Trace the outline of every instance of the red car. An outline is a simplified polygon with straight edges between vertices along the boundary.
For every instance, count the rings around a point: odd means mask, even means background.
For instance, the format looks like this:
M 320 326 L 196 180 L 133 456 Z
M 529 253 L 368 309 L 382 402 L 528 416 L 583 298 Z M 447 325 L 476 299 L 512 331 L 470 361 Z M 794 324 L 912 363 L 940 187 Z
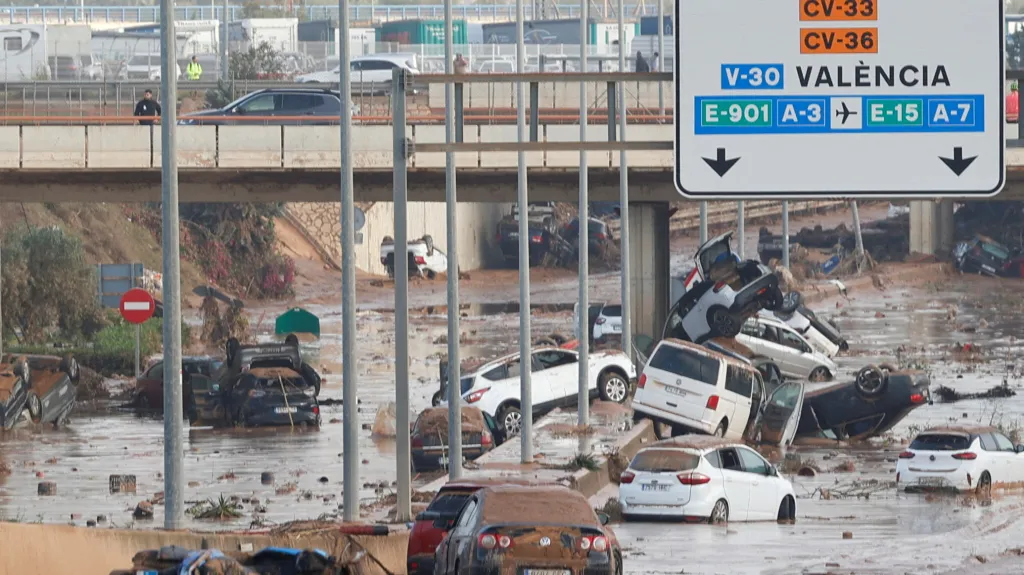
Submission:
M 548 485 L 525 479 L 507 478 L 481 478 L 477 479 L 462 479 L 448 483 L 440 489 L 425 511 L 418 515 L 409 536 L 407 554 L 407 575 L 432 575 L 434 571 L 434 557 L 435 551 L 461 512 L 464 505 L 474 493 L 482 489 L 498 485 Z

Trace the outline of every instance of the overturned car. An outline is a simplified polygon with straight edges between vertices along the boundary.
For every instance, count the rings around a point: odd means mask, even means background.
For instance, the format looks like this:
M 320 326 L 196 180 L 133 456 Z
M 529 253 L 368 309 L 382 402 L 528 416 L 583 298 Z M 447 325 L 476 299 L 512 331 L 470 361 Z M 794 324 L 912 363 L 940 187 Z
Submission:
M 777 277 L 765 266 L 754 260 L 742 260 L 729 248 L 732 231 L 705 242 L 697 251 L 694 262 L 695 266 L 685 281 L 687 290 L 671 309 L 662 337 L 679 339 L 700 344 L 709 339 L 717 337 L 733 338 L 739 333 L 745 321 L 762 309 L 775 310 L 782 304 L 782 295 Z
M 63 357 L 43 355 L 20 355 L 4 354 L 0 359 L 3 369 L 0 373 L 0 381 L 13 383 L 19 379 L 25 388 L 24 407 L 33 424 L 48 423 L 58 426 L 66 422 L 77 400 L 77 385 L 80 379 L 80 371 L 77 361 L 69 355 Z M 18 399 L 12 395 L 13 402 L 9 401 L 3 416 L 3 427 L 8 430 L 15 422 L 7 419 Z

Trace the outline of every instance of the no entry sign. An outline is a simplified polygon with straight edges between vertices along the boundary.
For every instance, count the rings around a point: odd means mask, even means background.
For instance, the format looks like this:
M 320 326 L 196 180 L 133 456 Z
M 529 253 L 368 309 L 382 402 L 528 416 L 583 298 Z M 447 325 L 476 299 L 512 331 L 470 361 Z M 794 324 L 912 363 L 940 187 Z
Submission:
M 134 288 L 127 291 L 122 295 L 119 306 L 122 317 L 127 321 L 134 324 L 139 324 L 143 323 L 152 317 L 155 312 L 155 302 L 153 298 L 147 291 L 138 288 Z

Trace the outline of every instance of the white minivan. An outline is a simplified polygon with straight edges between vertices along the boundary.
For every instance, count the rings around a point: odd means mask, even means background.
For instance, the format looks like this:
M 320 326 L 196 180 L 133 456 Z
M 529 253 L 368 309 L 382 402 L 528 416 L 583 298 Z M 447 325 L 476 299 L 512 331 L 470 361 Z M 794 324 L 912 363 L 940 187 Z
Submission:
M 656 433 L 662 438 L 692 430 L 741 442 L 749 423 L 755 422 L 765 396 L 765 388 L 760 373 L 751 365 L 692 343 L 674 339 L 660 341 L 642 371 L 632 403 L 634 412 L 650 418 L 655 422 Z

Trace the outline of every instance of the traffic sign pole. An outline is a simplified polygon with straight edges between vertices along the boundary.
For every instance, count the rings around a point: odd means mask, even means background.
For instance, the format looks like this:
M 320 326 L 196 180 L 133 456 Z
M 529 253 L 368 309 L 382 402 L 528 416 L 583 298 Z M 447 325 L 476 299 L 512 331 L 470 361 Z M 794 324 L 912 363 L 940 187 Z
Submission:
M 835 197 L 989 197 L 999 192 L 1005 183 L 1004 96 L 1004 0 L 906 0 L 890 3 L 862 0 L 837 3 L 826 0 L 774 0 L 741 4 L 736 0 L 678 0 L 675 19 L 676 135 L 676 184 L 683 196 L 700 199 L 741 199 Z M 737 41 L 736 30 L 743 30 L 743 42 Z

